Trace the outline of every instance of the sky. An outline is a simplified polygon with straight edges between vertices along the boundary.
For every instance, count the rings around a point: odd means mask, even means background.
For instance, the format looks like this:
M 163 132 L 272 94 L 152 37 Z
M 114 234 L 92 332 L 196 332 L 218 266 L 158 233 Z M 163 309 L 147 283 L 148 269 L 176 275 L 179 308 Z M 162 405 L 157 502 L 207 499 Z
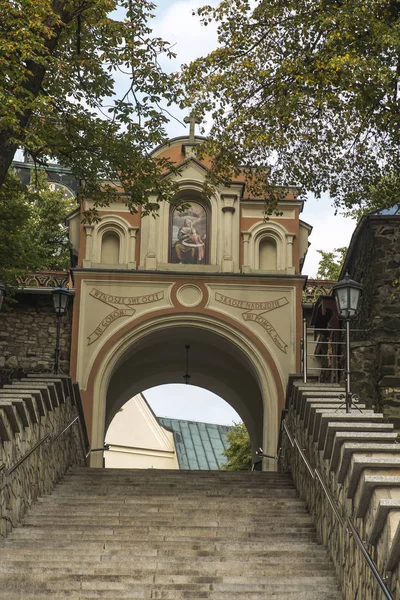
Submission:
M 198 17 L 192 15 L 193 10 L 206 3 L 189 0 L 158 0 L 155 18 L 152 22 L 154 34 L 170 42 L 177 56 L 175 60 L 162 63 L 165 70 L 178 70 L 181 65 L 209 52 L 216 46 L 216 27 L 212 23 L 206 27 L 201 25 Z M 240 420 L 236 412 L 221 399 L 210 392 L 190 386 L 190 402 L 186 385 L 175 385 L 173 386 L 162 386 L 143 392 L 157 415 L 216 423 L 229 424 Z M 316 275 L 319 259 L 318 250 L 331 251 L 335 248 L 348 245 L 356 223 L 351 219 L 336 215 L 329 197 L 325 196 L 318 200 L 309 196 L 305 204 L 301 218 L 313 227 L 310 239 L 311 244 L 302 272 L 312 278 Z M 168 137 L 184 136 L 187 130 L 183 123 L 184 114 L 176 107 L 173 113 L 177 120 L 172 120 L 167 129 Z M 215 0 L 208 0 L 207 4 L 216 4 Z M 205 124 L 206 129 L 210 126 L 210 122 Z

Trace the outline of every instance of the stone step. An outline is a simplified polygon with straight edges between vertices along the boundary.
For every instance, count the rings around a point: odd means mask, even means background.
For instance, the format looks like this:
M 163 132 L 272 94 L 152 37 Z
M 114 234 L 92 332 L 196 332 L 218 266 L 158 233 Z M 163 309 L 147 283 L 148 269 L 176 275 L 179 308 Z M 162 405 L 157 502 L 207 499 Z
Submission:
M 337 432 L 335 436 L 332 448 L 332 453 L 330 457 L 332 466 L 339 463 L 342 447 L 345 444 L 353 443 L 380 444 L 394 444 L 397 439 L 397 432 L 371 432 L 347 431 L 345 432 Z M 400 451 L 400 444 L 399 449 Z
M 166 596 L 160 591 L 154 591 L 149 594 L 140 593 L 133 595 L 130 591 L 126 595 L 105 592 L 87 591 L 76 594 L 72 592 L 56 592 L 52 591 L 45 595 L 44 592 L 39 592 L 38 595 L 8 591 L 4 592 L 0 591 L 0 600 L 55 600 L 60 598 L 71 600 L 90 600 L 96 598 L 108 598 L 112 600 L 139 600 L 162 599 L 172 598 L 178 600 L 178 598 L 188 600 L 193 598 L 193 593 L 183 592 L 183 595 Z M 326 593 L 318 591 L 311 591 L 299 592 L 298 590 L 290 591 L 287 590 L 281 593 L 274 591 L 264 591 L 260 593 L 256 592 L 246 593 L 246 600 L 337 600 L 342 600 L 344 596 L 339 592 L 331 592 Z M 196 596 L 195 600 L 201 599 L 210 600 L 243 600 L 243 596 L 242 592 L 229 592 L 227 593 L 210 591 L 212 592 L 202 592 L 200 596 Z
M 86 561 L 86 562 L 71 561 L 66 565 L 55 564 L 48 561 L 38 560 L 37 563 L 25 561 L 7 561 L 0 565 L 0 574 L 5 573 L 56 575 L 63 574 L 82 576 L 108 576 L 117 575 L 121 577 L 130 577 L 143 582 L 153 582 L 155 577 L 161 577 L 167 582 L 174 576 L 174 582 L 183 583 L 191 583 L 191 577 L 217 577 L 224 582 L 231 582 L 238 577 L 243 581 L 243 562 L 231 563 L 206 564 L 202 563 L 194 567 L 183 568 L 180 564 L 160 563 L 156 561 L 138 566 L 134 561 L 127 561 L 122 563 L 101 561 L 95 562 Z M 325 576 L 332 577 L 332 566 L 330 562 L 315 564 L 277 564 L 252 566 L 252 561 L 248 561 L 246 572 L 253 583 L 264 583 L 267 576 L 269 581 L 279 580 L 285 576 L 308 577 Z
M 348 486 L 347 497 L 352 498 L 358 486 L 358 485 L 362 471 L 368 470 L 369 475 L 370 474 L 374 473 L 378 475 L 383 474 L 387 475 L 392 474 L 400 475 L 400 456 L 393 456 L 384 454 L 371 456 L 367 454 L 355 454 L 352 457 L 348 475 Z
M 37 556 L 37 551 L 40 547 L 40 552 L 56 552 L 60 550 L 66 552 L 73 550 L 78 554 L 87 550 L 91 552 L 125 552 L 129 549 L 133 553 L 139 551 L 140 555 L 153 556 L 217 556 L 219 560 L 238 555 L 243 556 L 244 541 L 230 540 L 215 540 L 200 539 L 192 540 L 182 539 L 165 541 L 159 538 L 150 542 L 148 539 L 140 540 L 110 538 L 97 540 L 83 540 L 81 545 L 75 538 L 67 539 L 46 538 L 40 542 L 35 541 L 34 548 L 27 547 L 26 538 L 13 536 L 0 543 L 2 547 L 8 547 L 8 553 L 14 546 L 19 556 L 24 552 L 28 552 L 32 555 Z M 264 539 L 245 541 L 246 556 L 251 555 L 268 558 L 272 551 L 272 556 L 294 552 L 301 554 L 310 553 L 312 557 L 317 553 L 322 556 L 327 556 L 325 548 L 314 539 L 307 541 L 291 538 L 287 540 L 279 538 L 273 540 L 273 544 L 265 544 Z
M 334 409 L 318 408 L 310 411 L 310 416 L 307 429 L 309 434 L 313 437 L 313 441 L 317 440 L 319 431 L 323 423 L 338 421 L 349 422 L 361 422 L 370 421 L 374 422 L 376 421 L 381 422 L 383 418 L 381 414 L 377 415 L 373 410 L 365 410 L 365 405 L 359 405 L 359 407 L 362 411 L 355 410 L 350 413 L 346 412 L 345 408 L 341 409 Z
M 53 495 L 46 496 L 26 515 L 25 522 L 0 544 L 4 560 L 0 562 L 0 600 L 70 598 L 76 600 L 95 598 L 142 600 L 148 599 L 235 600 L 292 600 L 338 600 L 342 597 L 326 550 L 318 543 L 314 527 L 303 502 L 299 500 L 291 479 L 274 474 L 209 474 L 205 477 L 196 477 L 191 473 L 172 471 L 168 473 L 115 470 L 109 473 L 105 470 L 75 469 L 63 479 Z
M 43 592 L 44 589 L 71 591 L 89 590 L 100 591 L 125 592 L 132 594 L 139 594 L 146 590 L 153 592 L 160 586 L 159 590 L 164 594 L 168 592 L 175 594 L 179 599 L 179 594 L 185 591 L 197 594 L 204 591 L 235 592 L 241 591 L 243 595 L 252 592 L 272 591 L 279 592 L 299 590 L 303 591 L 307 590 L 314 591 L 318 588 L 320 592 L 336 592 L 338 588 L 334 577 L 328 578 L 323 574 L 301 576 L 285 576 L 284 580 L 276 581 L 263 578 L 263 582 L 244 582 L 242 577 L 190 577 L 190 583 L 188 577 L 177 575 L 164 576 L 152 573 L 151 580 L 140 582 L 132 576 L 107 576 L 41 574 L 18 573 L 18 579 L 11 573 L 7 575 L 2 574 L 3 585 L 2 590 L 6 587 L 10 590 L 21 588 Z M 166 597 L 176 597 L 171 595 Z
M 156 555 L 152 557 L 148 556 L 143 556 L 138 552 L 127 553 L 121 550 L 107 551 L 88 554 L 82 551 L 71 556 L 71 552 L 59 550 L 56 552 L 42 549 L 39 557 L 34 553 L 30 553 L 21 549 L 18 553 L 2 556 L 0 570 L 8 569 L 10 566 L 39 569 L 43 566 L 50 568 L 60 568 L 59 561 L 64 560 L 68 561 L 68 569 L 74 569 L 78 567 L 86 568 L 90 567 L 98 568 L 99 564 L 105 568 L 143 570 L 156 570 L 160 572 L 164 569 L 177 569 L 183 571 L 193 571 L 197 563 L 201 563 L 202 571 L 214 570 L 221 571 L 241 569 L 245 559 L 232 555 L 228 561 L 226 556 L 221 556 L 216 553 L 210 553 L 205 556 L 197 552 L 196 563 L 189 563 L 185 568 L 180 557 Z M 325 553 L 312 553 L 305 557 L 289 551 L 277 553 L 264 554 L 257 561 L 255 556 L 251 555 L 247 561 L 247 570 L 261 572 L 268 571 L 272 568 L 277 570 L 284 569 L 331 569 L 331 563 Z M 61 568 L 67 568 L 63 564 Z
M 378 422 L 374 423 L 369 421 L 364 423 L 362 422 L 351 423 L 339 421 L 340 422 L 328 422 L 324 428 L 321 427 L 318 442 L 318 449 L 323 451 L 323 458 L 328 460 L 331 456 L 335 437 L 337 433 L 351 432 L 356 433 L 360 432 L 367 433 L 372 433 L 392 432 L 394 427 L 393 423 L 388 423 Z
M 144 590 L 124 592 L 87 590 L 73 591 L 38 591 L 36 595 L 33 591 L 21 592 L 10 590 L 0 590 L 0 600 L 49 600 L 61 598 L 72 600 L 87 600 L 95 598 L 108 598 L 112 600 L 151 600 L 155 599 L 178 600 L 198 600 L 203 599 L 212 600 L 256 600 L 343 600 L 343 595 L 338 591 L 311 590 L 299 591 L 298 586 L 297 589 L 285 589 L 282 593 L 278 590 L 265 590 L 261 592 L 247 591 L 244 597 L 243 591 L 203 591 L 194 595 L 192 591 L 180 590 L 171 591 L 154 588 L 149 590 Z
M 346 442 L 341 445 L 341 451 L 340 455 L 336 455 L 336 460 L 333 462 L 331 458 L 330 467 L 332 471 L 336 471 L 338 483 L 342 483 L 348 471 L 353 455 L 364 454 L 376 455 L 381 456 L 385 454 L 393 456 L 400 456 L 400 444 L 396 443 Z

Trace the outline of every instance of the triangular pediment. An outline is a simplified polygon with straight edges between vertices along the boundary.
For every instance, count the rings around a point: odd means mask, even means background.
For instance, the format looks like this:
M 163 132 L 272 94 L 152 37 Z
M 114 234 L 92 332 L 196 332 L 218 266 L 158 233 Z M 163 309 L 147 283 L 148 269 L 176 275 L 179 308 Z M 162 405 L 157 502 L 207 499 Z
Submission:
M 196 179 L 205 179 L 206 175 L 209 170 L 207 166 L 194 157 L 189 157 L 175 167 L 178 169 L 178 174 L 171 170 L 165 173 L 164 177 L 173 176 L 175 175 L 177 179 L 182 178 L 183 175 L 186 178 L 190 178 L 194 175 Z

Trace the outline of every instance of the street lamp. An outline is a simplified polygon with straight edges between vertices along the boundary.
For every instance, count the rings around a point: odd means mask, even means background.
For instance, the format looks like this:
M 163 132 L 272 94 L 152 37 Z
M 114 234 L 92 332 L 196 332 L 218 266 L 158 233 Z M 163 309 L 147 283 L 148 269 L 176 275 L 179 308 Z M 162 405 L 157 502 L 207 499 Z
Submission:
M 184 380 L 186 385 L 190 384 L 191 375 L 189 373 L 189 355 L 190 345 L 185 345 L 186 353 L 186 371 L 183 377 Z
M 351 412 L 352 400 L 353 396 L 351 392 L 350 381 L 350 319 L 357 315 L 359 302 L 362 292 L 363 286 L 350 278 L 347 271 L 344 279 L 340 280 L 332 289 L 336 302 L 340 317 L 345 320 L 346 326 L 346 390 L 346 413 Z
M 68 289 L 62 287 L 58 287 L 53 290 L 52 297 L 53 303 L 53 307 L 57 317 L 57 322 L 56 345 L 55 351 L 54 370 L 54 374 L 58 374 L 59 365 L 60 345 L 60 333 L 61 317 L 67 312 L 69 301 L 70 294 Z
M 3 285 L 0 281 L 0 311 L 1 311 L 3 303 L 6 293 L 4 283 Z

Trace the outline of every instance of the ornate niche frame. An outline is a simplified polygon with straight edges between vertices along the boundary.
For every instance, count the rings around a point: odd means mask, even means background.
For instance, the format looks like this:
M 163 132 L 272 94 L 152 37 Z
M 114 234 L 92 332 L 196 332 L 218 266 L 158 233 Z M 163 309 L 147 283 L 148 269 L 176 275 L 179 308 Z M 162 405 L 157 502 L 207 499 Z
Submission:
M 197 198 L 195 194 L 185 194 L 182 198 L 182 203 L 188 204 L 189 208 L 179 213 L 177 206 L 171 207 L 169 216 L 168 255 L 168 262 L 171 264 L 182 264 L 190 266 L 206 265 L 210 264 L 211 226 L 211 210 L 209 204 L 202 199 Z

